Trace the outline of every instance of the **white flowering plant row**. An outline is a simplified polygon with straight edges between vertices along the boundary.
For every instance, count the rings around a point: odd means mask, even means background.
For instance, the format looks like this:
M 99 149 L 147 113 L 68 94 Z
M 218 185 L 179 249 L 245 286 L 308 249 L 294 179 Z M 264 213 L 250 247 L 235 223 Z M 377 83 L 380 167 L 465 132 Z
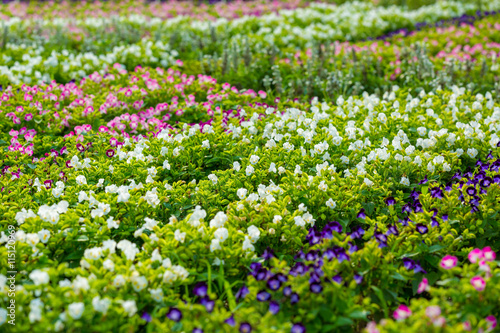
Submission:
M 443 327 L 490 329 L 499 314 L 498 264 L 495 253 L 500 227 L 498 220 L 500 107 L 491 93 L 477 94 L 460 87 L 428 93 L 395 86 L 381 97 L 373 94 L 339 97 L 332 103 L 315 98 L 305 103 L 282 99 L 271 100 L 264 91 L 243 90 L 205 75 L 187 76 L 177 71 L 138 67 L 131 73 L 118 64 L 104 74 L 94 73 L 77 83 L 10 86 L 1 91 L 0 144 L 3 149 L 0 206 L 1 244 L 9 243 L 8 228 L 15 227 L 16 265 L 16 304 L 20 314 L 14 327 L 8 324 L 7 247 L 1 247 L 0 304 L 0 326 L 9 331 L 107 331 L 111 330 L 200 332 L 301 331 L 346 330 L 364 326 L 373 331 L 398 331 L 404 324 L 417 333 L 425 320 L 409 319 L 412 312 L 423 318 L 424 307 L 439 304 L 444 308 L 428 315 L 436 332 Z M 470 266 L 455 267 L 469 255 Z M 430 292 L 431 301 L 416 296 Z M 414 298 L 411 308 L 401 304 Z M 460 296 L 466 293 L 474 295 L 467 300 Z

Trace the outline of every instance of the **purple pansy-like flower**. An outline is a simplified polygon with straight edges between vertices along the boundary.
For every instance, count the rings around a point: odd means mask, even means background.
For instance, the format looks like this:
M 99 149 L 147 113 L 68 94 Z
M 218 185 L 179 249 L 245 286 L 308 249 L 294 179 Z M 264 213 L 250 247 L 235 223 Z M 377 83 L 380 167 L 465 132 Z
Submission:
M 200 328 L 194 328 L 192 331 L 192 333 L 203 333 L 203 330 Z
M 428 231 L 428 227 L 425 225 L 421 223 L 417 223 L 419 224 L 416 224 L 416 230 L 421 234 L 426 234 Z
M 150 322 L 152 321 L 152 317 L 148 312 L 144 312 L 141 317 L 141 319 L 142 319 L 149 323 Z
M 249 323 L 245 322 L 240 324 L 239 331 L 242 333 L 248 333 L 252 332 L 252 327 Z
M 434 227 L 438 227 L 439 225 L 439 223 L 435 217 L 431 217 L 431 226 Z
M 323 289 L 321 283 L 316 282 L 311 284 L 310 285 L 310 290 L 312 293 L 319 294 Z
M 418 185 L 422 185 L 427 183 L 428 182 L 428 178 L 427 175 L 426 175 L 423 180 L 421 180 L 418 184 Z
M 200 303 L 201 305 L 205 306 L 206 310 L 210 313 L 213 311 L 215 303 L 213 300 L 209 300 L 211 299 L 207 296 L 205 296 L 201 298 Z
M 231 316 L 224 321 L 224 322 L 232 327 L 234 327 L 236 324 L 236 322 L 234 318 L 234 315 L 231 315 Z
M 245 298 L 249 293 L 249 289 L 244 284 L 237 292 L 235 295 L 236 300 L 240 300 Z
M 365 219 L 366 217 L 366 213 L 364 208 L 361 208 L 357 215 L 357 218 Z
M 109 149 L 106 151 L 106 155 L 110 158 L 112 158 L 114 156 L 115 152 L 113 149 Z
M 385 199 L 385 202 L 387 206 L 391 206 L 395 205 L 396 201 L 395 201 L 394 197 L 389 197 Z
M 175 322 L 179 322 L 182 318 L 182 312 L 178 309 L 174 307 L 171 307 L 166 315 L 166 317 Z
M 294 323 L 292 327 L 290 332 L 293 333 L 305 333 L 306 331 L 306 330 L 305 326 L 301 323 Z
M 337 276 L 332 277 L 332 281 L 333 281 L 339 284 L 342 283 L 342 277 L 339 275 L 335 275 Z
M 206 283 L 204 282 L 200 282 L 196 284 L 193 289 L 193 292 L 196 296 L 203 297 L 207 295 L 208 288 Z
M 256 297 L 258 301 L 262 302 L 266 302 L 266 301 L 270 300 L 271 296 L 272 295 L 268 292 L 264 290 L 258 292 Z
M 267 287 L 271 290 L 275 291 L 279 289 L 281 286 L 281 282 L 276 276 L 271 278 L 267 281 Z
M 269 311 L 273 314 L 277 314 L 279 312 L 280 308 L 279 304 L 275 301 L 271 301 L 269 305 Z
M 269 260 L 274 257 L 275 257 L 273 250 L 271 248 L 267 247 L 262 256 L 264 259 L 265 260 Z
M 353 278 L 354 278 L 354 279 L 357 284 L 361 284 L 363 279 L 363 276 L 359 274 L 355 274 Z
M 292 293 L 292 288 L 290 286 L 286 286 L 283 290 L 283 294 L 285 297 L 289 297 Z
M 76 144 L 76 147 L 78 151 L 83 152 L 85 151 L 85 147 L 80 143 Z
M 470 196 L 475 196 L 477 193 L 477 191 L 475 187 L 471 186 L 466 189 L 466 193 Z
M 411 193 L 410 192 L 410 196 L 413 200 L 417 200 L 419 198 L 420 192 L 416 191 L 416 189 L 413 189 Z
M 299 302 L 300 298 L 298 294 L 296 293 L 292 293 L 290 297 L 290 300 L 291 304 L 295 304 Z

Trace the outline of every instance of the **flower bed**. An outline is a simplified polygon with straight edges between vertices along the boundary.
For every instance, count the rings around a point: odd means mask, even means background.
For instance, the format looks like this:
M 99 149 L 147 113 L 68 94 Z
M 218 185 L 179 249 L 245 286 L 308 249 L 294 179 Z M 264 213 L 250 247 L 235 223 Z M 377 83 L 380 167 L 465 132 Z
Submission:
M 496 16 L 487 15 L 470 25 L 435 27 L 381 41 L 339 42 L 297 51 L 290 56 L 263 57 L 285 80 L 268 82 L 262 87 L 241 75 L 227 76 L 208 60 L 194 60 L 159 40 L 169 61 L 152 67 L 118 50 L 98 72 L 91 67 L 81 77 L 30 83 L 25 74 L 3 80 L 0 95 L 0 244 L 0 325 L 2 332 L 122 332 L 430 332 L 495 331 L 500 314 L 499 205 L 500 187 L 500 106 L 496 89 Z M 359 83 L 379 58 L 383 59 L 378 82 L 370 71 L 370 91 L 326 87 L 324 96 L 300 86 L 278 90 L 294 80 L 284 74 L 312 73 L 313 63 Z M 432 62 L 432 73 L 454 79 L 445 84 L 414 70 L 427 65 L 425 58 Z M 446 66 L 484 62 L 484 73 L 477 66 L 464 73 Z M 15 326 L 9 321 L 12 284 L 15 288 Z M 429 44 L 427 51 L 419 53 L 422 39 Z M 39 63 L 54 63 L 55 54 Z

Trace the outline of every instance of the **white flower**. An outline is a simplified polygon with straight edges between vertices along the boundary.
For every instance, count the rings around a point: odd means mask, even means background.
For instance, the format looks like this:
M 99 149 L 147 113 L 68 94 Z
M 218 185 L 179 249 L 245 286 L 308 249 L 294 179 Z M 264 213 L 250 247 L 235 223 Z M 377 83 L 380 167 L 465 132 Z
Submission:
M 249 165 L 248 165 L 245 170 L 246 174 L 246 176 L 249 176 L 253 174 L 255 170 L 253 166 Z
M 38 236 L 41 242 L 45 244 L 47 243 L 51 235 L 50 231 L 45 229 L 42 229 L 42 230 L 38 232 Z
M 68 314 L 74 319 L 80 319 L 84 311 L 84 303 L 80 302 L 76 303 L 73 303 L 68 306 Z
M 179 229 L 177 229 L 174 234 L 174 239 L 181 243 L 184 243 L 186 234 L 185 232 L 181 232 L 181 230 Z
M 163 290 L 160 288 L 156 288 L 158 289 L 151 289 L 150 292 L 152 299 L 156 301 L 157 302 L 161 302 L 163 299 Z
M 241 167 L 240 163 L 236 161 L 237 162 L 233 162 L 233 169 L 235 172 L 239 172 Z
M 210 222 L 210 227 L 213 228 L 219 228 L 223 227 L 225 223 L 228 219 L 226 214 L 223 212 L 218 212 Z
M 218 239 L 212 239 L 210 247 L 210 251 L 213 252 L 217 250 L 220 250 L 221 248 L 220 243 Z
M 87 183 L 85 176 L 81 175 L 80 175 L 76 177 L 76 183 L 79 185 L 86 185 Z
M 134 300 L 130 300 L 122 303 L 122 306 L 126 313 L 131 317 L 136 314 L 137 310 L 136 303 Z
M 371 179 L 365 178 L 364 179 L 364 183 L 369 187 L 371 187 L 373 185 L 373 181 L 369 180 Z
M 325 192 L 326 191 L 328 190 L 328 185 L 324 182 L 326 181 L 321 181 L 319 185 L 318 184 L 318 189 Z
M 295 225 L 296 225 L 300 227 L 304 227 L 306 223 L 302 217 L 303 216 L 296 216 L 294 217 Z
M 147 287 L 148 283 L 147 279 L 143 276 L 137 276 L 131 278 L 131 282 L 134 290 L 137 292 L 138 292 Z
M 119 228 L 119 221 L 115 220 L 114 220 L 113 216 L 111 216 L 106 220 L 108 229 L 114 228 L 117 229 Z
M 213 185 L 216 185 L 218 181 L 218 177 L 214 174 L 210 174 L 208 177 L 208 179 L 212 181 Z
M 433 162 L 429 162 L 427 166 L 427 170 L 432 173 L 433 173 L 435 169 L 434 164 L 431 163 Z
M 31 272 L 29 276 L 32 281 L 33 279 L 34 284 L 38 286 L 39 285 L 46 284 L 49 282 L 50 278 L 48 273 L 47 272 L 36 269 Z
M 114 271 L 114 268 L 115 266 L 113 261 L 109 259 L 106 259 L 103 263 L 103 268 L 112 272 Z
M 95 296 L 92 300 L 92 304 L 95 311 L 105 314 L 106 314 L 111 304 L 111 301 L 108 297 L 101 299 L 100 296 Z
M 379 121 L 383 124 L 385 124 L 387 122 L 387 118 L 385 114 L 383 113 L 379 113 L 377 118 L 378 118 Z
M 227 229 L 222 227 L 222 228 L 217 229 L 214 233 L 214 237 L 219 240 L 219 243 L 221 243 L 225 241 L 228 237 L 228 231 Z
M 165 169 L 170 170 L 171 168 L 170 164 L 169 164 L 168 160 L 165 160 L 163 163 L 163 169 Z
M 326 202 L 326 206 L 330 208 L 330 209 L 334 209 L 336 206 L 336 202 L 331 199 L 333 198 L 331 198 Z
M 121 275 L 117 275 L 113 281 L 113 286 L 117 287 L 118 288 L 124 285 L 125 284 L 125 280 L 123 276 Z
M 276 166 L 274 162 L 273 161 L 270 165 L 269 170 L 268 168 L 268 172 L 271 172 L 276 173 L 277 171 Z
M 253 166 L 254 165 L 260 160 L 260 157 L 256 155 L 252 155 L 250 158 L 250 162 Z
M 256 226 L 252 225 L 251 226 L 247 228 L 248 235 L 253 244 L 254 243 L 260 238 L 260 231 Z
M 451 166 L 446 162 L 444 163 L 443 164 L 443 171 L 447 172 L 451 171 Z
M 273 223 L 278 224 L 281 222 L 282 218 L 283 217 L 279 215 L 275 215 L 273 218 Z
M 237 195 L 241 201 L 242 200 L 245 199 L 247 193 L 247 189 L 245 188 L 241 188 L 237 190 Z
M 410 186 L 410 183 L 409 178 L 403 176 L 401 179 L 400 184 L 407 186 Z
M 478 153 L 477 149 L 473 148 L 468 148 L 467 150 L 467 154 L 470 156 L 468 157 L 475 158 Z
M 243 251 L 248 251 L 252 252 L 255 251 L 255 247 L 253 246 L 251 241 L 248 236 L 245 236 L 245 241 L 244 239 L 243 245 L 242 247 Z
M 40 240 L 39 236 L 38 235 L 33 233 L 30 233 L 26 235 L 26 243 L 31 246 L 34 247 L 37 245 Z
M 210 148 L 210 144 L 209 140 L 204 140 L 202 143 L 202 148 Z

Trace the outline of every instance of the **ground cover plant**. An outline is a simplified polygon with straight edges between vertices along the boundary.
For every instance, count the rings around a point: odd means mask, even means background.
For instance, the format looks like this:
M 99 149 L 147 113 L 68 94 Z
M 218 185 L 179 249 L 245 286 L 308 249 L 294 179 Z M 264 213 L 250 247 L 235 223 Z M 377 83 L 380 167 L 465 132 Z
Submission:
M 8 4 L 0 10 L 5 17 L 1 52 L 0 101 L 0 331 L 13 332 L 493 332 L 500 317 L 500 200 L 500 121 L 499 84 L 500 28 L 497 2 L 440 2 L 415 9 L 362 2 L 338 4 L 296 2 L 253 3 L 259 12 L 245 12 L 238 3 L 199 6 L 192 3 L 138 4 L 142 16 L 126 16 L 127 3 L 79 4 L 76 10 L 66 3 Z M 180 16 L 190 7 L 195 18 Z

